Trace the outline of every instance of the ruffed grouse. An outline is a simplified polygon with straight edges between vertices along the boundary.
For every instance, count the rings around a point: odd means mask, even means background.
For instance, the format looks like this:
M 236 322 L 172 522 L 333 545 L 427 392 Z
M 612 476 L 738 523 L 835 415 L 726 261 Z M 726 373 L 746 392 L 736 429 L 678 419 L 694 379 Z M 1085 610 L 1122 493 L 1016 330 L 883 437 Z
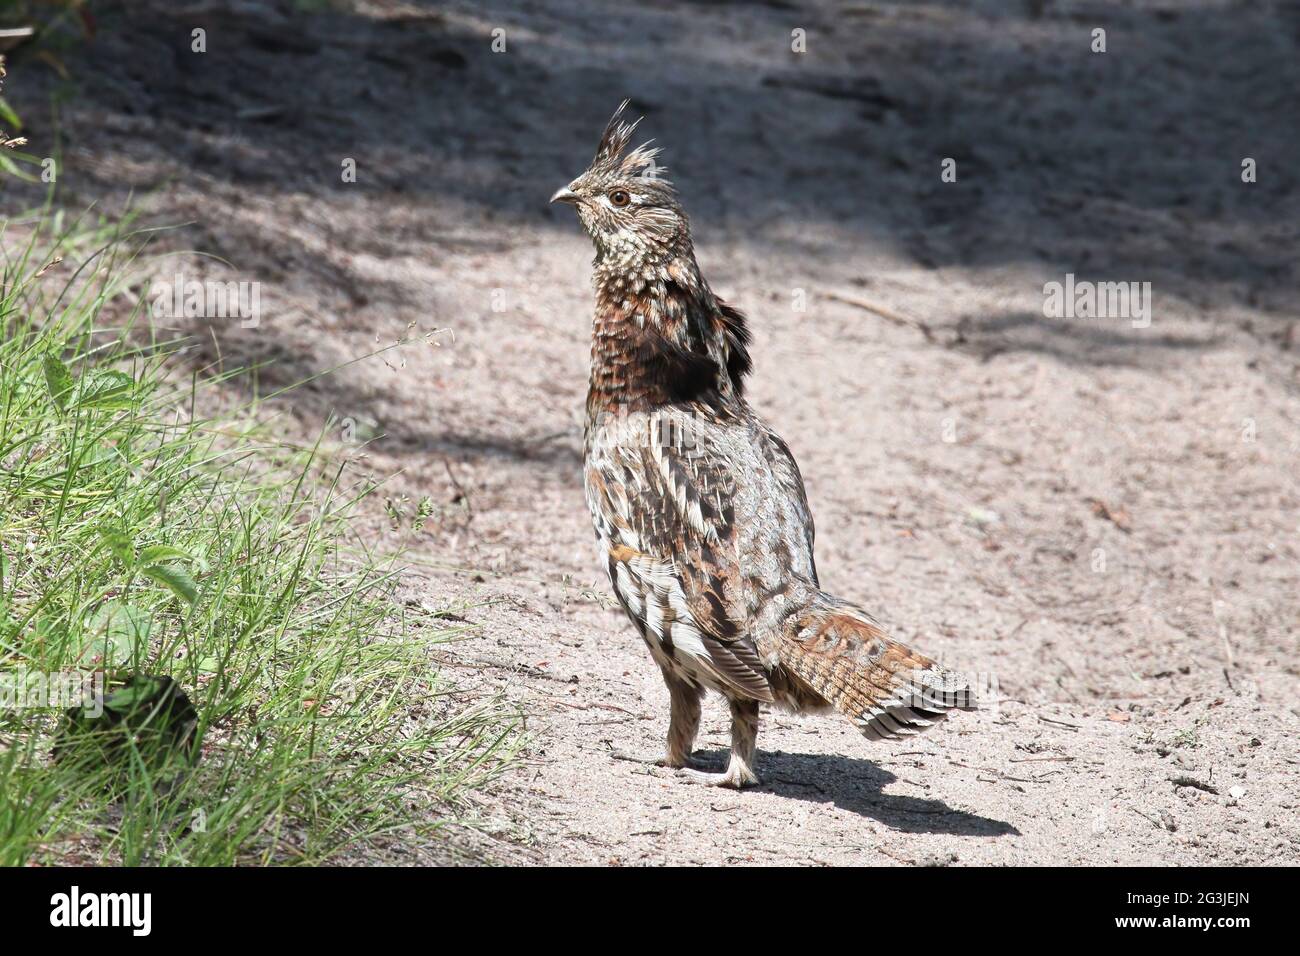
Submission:
M 591 166 L 550 200 L 572 204 L 595 245 L 596 304 L 585 436 L 585 489 L 594 527 L 614 591 L 660 667 L 670 692 L 671 714 L 664 764 L 697 782 L 734 787 L 757 782 L 754 761 L 760 704 L 767 702 L 802 712 L 832 707 L 850 718 L 868 739 L 908 737 L 940 720 L 949 709 L 974 706 L 968 683 L 888 636 L 868 612 L 819 589 L 813 556 L 813 526 L 800 473 L 786 444 L 743 399 L 744 376 L 751 370 L 745 317 L 712 293 L 696 264 L 687 217 L 653 162 L 659 151 L 646 144 L 624 155 L 637 124 L 623 121 L 626 101 L 609 121 Z M 729 698 L 733 745 L 727 770 L 717 774 L 688 769 L 706 687 Z

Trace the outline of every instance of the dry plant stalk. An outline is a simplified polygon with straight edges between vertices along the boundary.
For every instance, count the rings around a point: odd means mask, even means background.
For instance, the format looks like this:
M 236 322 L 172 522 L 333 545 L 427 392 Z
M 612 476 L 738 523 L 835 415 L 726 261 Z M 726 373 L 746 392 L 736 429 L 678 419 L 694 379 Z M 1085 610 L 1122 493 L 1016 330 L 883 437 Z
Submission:
M 0 148 L 14 148 L 25 145 L 27 140 L 23 137 L 10 138 L 4 130 L 0 128 Z M 4 57 L 0 55 L 0 92 L 3 92 L 3 80 L 6 74 L 4 63 Z

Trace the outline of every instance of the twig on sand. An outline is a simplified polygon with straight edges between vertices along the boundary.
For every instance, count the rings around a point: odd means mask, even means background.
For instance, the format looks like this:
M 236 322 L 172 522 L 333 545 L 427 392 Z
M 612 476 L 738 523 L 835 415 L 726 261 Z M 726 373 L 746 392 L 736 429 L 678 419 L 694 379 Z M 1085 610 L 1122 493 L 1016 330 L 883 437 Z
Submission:
M 1230 677 L 1228 677 L 1228 669 L 1235 666 L 1235 657 L 1229 639 L 1227 627 L 1222 617 L 1220 608 L 1223 603 L 1218 597 L 1218 591 L 1211 579 L 1210 583 L 1211 595 L 1211 607 L 1212 615 L 1216 623 L 1227 663 L 1224 672 L 1230 687 L 1232 686 Z
M 1121 531 L 1127 534 L 1131 532 L 1131 519 L 1127 510 L 1121 507 L 1113 507 L 1101 499 L 1094 497 L 1086 499 L 1095 515 L 1109 521 Z
M 769 774 L 764 774 L 764 781 L 771 783 L 776 783 L 801 787 L 811 789 L 816 791 L 820 794 L 825 794 L 828 792 L 822 786 L 812 780 L 796 779 L 776 776 Z
M 980 771 L 977 775 L 978 781 L 991 783 L 1000 780 L 1021 783 L 1042 783 L 1046 777 L 1062 771 L 1052 771 L 1035 778 L 1021 778 L 1009 775 L 995 768 L 976 768 L 957 761 L 949 760 L 950 764 L 968 769 L 976 769 Z M 996 775 L 993 777 L 984 777 L 984 773 Z
M 621 761 L 631 762 L 648 766 L 656 766 L 658 762 L 654 759 L 642 757 L 616 750 L 611 750 L 608 755 L 611 759 Z
M 1062 727 L 1077 731 L 1081 729 L 1081 726 L 1068 723 L 1050 718 L 1045 717 L 1041 715 L 1036 715 L 1039 720 L 1053 725 Z
M 1054 771 L 1048 774 L 1044 774 L 1037 778 L 1022 778 L 1009 775 L 995 770 L 1001 780 L 1022 783 L 1030 783 L 1032 784 L 1044 782 L 1044 778 L 1051 775 L 1051 773 L 1059 773 L 1059 771 Z
M 575 710 L 588 710 L 594 708 L 603 709 L 618 712 L 633 717 L 638 717 L 639 715 L 625 709 L 612 704 L 597 702 L 592 702 L 585 704 L 576 704 L 548 695 L 548 699 L 554 703 Z
M 454 473 L 452 469 L 450 461 L 444 457 L 443 462 L 445 470 L 457 494 L 457 498 L 453 499 L 453 503 L 463 503 L 467 513 L 472 521 L 474 513 L 469 494 Z
M 1168 778 L 1175 787 L 1191 787 L 1211 794 L 1218 795 L 1219 791 L 1213 785 L 1206 783 L 1188 775 L 1181 775 Z
M 861 298 L 833 292 L 824 292 L 823 297 L 830 300 L 840 302 L 872 313 L 894 324 L 915 329 L 921 333 L 927 342 L 933 342 L 934 338 L 931 330 L 925 322 L 901 314 L 888 308 Z
M 1156 829 L 1163 830 L 1165 829 L 1164 825 L 1160 822 L 1156 820 L 1134 807 L 1129 807 L 1132 811 L 1153 825 Z
M 917 866 L 917 860 L 891 852 L 886 847 L 877 846 L 876 849 L 883 854 L 899 863 L 910 866 Z

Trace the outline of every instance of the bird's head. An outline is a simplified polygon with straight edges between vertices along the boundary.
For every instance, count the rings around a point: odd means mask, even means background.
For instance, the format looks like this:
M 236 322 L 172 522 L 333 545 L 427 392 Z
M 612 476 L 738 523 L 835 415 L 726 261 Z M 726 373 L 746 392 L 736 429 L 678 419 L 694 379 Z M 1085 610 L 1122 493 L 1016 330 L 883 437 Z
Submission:
M 661 266 L 683 255 L 690 256 L 691 244 L 688 219 L 677 201 L 671 183 L 659 176 L 664 171 L 653 162 L 660 151 L 646 143 L 627 153 L 632 136 L 640 120 L 627 123 L 622 117 L 629 102 L 624 100 L 607 124 L 594 159 L 587 170 L 552 196 L 551 203 L 562 202 L 574 205 L 583 225 L 595 243 L 599 261 L 627 271 L 643 271 L 648 267 Z

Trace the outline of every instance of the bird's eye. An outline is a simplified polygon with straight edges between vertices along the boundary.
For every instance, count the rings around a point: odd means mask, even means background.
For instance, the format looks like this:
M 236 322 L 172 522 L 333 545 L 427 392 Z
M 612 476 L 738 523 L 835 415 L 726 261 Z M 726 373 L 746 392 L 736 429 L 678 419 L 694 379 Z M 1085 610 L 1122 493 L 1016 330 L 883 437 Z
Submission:
M 626 207 L 630 202 L 631 198 L 628 192 L 621 190 L 615 190 L 609 194 L 610 202 L 616 207 Z

